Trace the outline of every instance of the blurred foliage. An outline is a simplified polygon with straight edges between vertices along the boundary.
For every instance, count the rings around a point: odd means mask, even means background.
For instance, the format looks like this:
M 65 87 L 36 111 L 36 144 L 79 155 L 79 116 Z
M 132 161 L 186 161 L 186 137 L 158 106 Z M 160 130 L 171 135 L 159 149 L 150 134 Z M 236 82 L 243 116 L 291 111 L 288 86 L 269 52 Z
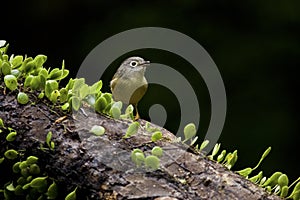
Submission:
M 62 58 L 66 60 L 66 66 L 70 71 L 71 76 L 76 76 L 76 70 L 90 51 L 103 40 L 119 32 L 136 27 L 153 26 L 169 28 L 179 31 L 198 41 L 209 53 L 217 65 L 223 78 L 227 92 L 228 108 L 226 123 L 220 141 L 225 149 L 231 150 L 238 149 L 241 156 L 237 165 L 241 168 L 255 163 L 259 153 L 268 146 L 273 146 L 273 152 L 263 165 L 264 171 L 271 173 L 275 169 L 288 174 L 291 179 L 298 178 L 299 160 L 296 155 L 299 151 L 298 142 L 300 138 L 299 133 L 299 98 L 297 94 L 299 83 L 297 69 L 300 65 L 300 1 L 293 0 L 289 1 L 227 1 L 221 0 L 215 1 L 181 0 L 167 1 L 123 1 L 119 0 L 107 1 L 96 1 L 92 0 L 80 1 L 43 1 L 33 0 L 20 2 L 17 6 L 10 2 L 3 3 L 1 7 L 3 19 L 2 25 L 1 38 L 6 40 L 11 44 L 10 51 L 16 54 L 27 54 L 36 55 L 40 53 L 48 55 L 48 62 L 55 67 L 60 66 Z M 152 61 L 176 66 L 176 62 L 182 65 L 188 64 L 174 55 L 166 53 L 147 51 L 144 57 Z M 209 100 L 202 100 L 201 105 L 204 115 L 200 124 L 202 132 L 206 130 L 209 120 Z M 108 90 L 108 82 L 121 61 L 127 54 L 113 63 L 110 71 L 105 74 L 103 88 Z M 201 82 L 199 87 L 205 94 L 205 84 Z M 147 94 L 143 100 L 147 109 L 147 97 L 152 95 Z

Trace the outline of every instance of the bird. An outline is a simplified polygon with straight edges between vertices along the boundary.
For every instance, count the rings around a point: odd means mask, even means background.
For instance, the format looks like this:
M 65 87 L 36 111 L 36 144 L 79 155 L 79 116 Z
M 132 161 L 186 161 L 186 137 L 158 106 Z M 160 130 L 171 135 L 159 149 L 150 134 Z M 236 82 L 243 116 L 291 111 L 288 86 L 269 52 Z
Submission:
M 150 61 L 147 61 L 142 58 L 138 56 L 134 56 L 126 59 L 122 62 L 120 66 L 117 70 L 112 79 L 110 83 L 110 87 L 112 92 L 112 96 L 115 101 L 120 101 L 126 104 L 130 104 L 134 106 L 136 113 L 134 120 L 138 120 L 140 117 L 137 107 L 138 103 L 146 93 L 148 87 L 148 83 L 145 76 L 146 67 L 150 65 Z

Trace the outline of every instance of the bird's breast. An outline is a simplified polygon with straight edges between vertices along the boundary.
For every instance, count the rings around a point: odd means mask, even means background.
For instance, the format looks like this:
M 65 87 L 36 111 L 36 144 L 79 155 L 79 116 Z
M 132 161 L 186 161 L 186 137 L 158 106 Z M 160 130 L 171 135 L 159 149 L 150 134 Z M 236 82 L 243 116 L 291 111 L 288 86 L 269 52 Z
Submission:
M 127 78 L 120 77 L 122 78 L 115 79 L 111 81 L 111 88 L 113 97 L 115 101 L 122 101 L 123 103 L 130 104 L 135 104 L 142 98 L 145 93 L 147 89 L 148 85 L 147 81 L 145 77 L 140 78 L 131 78 L 125 77 Z

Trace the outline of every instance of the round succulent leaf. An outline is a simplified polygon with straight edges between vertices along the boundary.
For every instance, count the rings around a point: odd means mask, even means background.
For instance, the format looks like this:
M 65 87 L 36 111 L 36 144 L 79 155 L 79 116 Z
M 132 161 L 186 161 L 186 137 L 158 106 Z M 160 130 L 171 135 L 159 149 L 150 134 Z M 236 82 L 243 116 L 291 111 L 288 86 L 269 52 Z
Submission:
M 111 116 L 115 119 L 119 119 L 121 114 L 121 110 L 117 107 L 112 107 L 110 111 Z
M 16 78 L 20 77 L 21 73 L 18 69 L 13 69 L 12 71 L 11 69 L 11 74 L 15 76 Z
M 95 103 L 95 110 L 100 113 L 104 110 L 107 104 L 107 102 L 105 98 L 103 97 L 101 97 L 97 99 Z
M 187 124 L 184 128 L 184 132 L 185 140 L 188 140 L 195 136 L 197 131 L 196 128 L 195 124 L 191 123 L 189 124 Z
M 78 97 L 74 96 L 70 98 L 69 103 L 71 102 L 72 108 L 76 111 L 78 111 L 81 105 L 81 101 Z
M 7 159 L 11 159 L 12 160 L 18 157 L 18 152 L 17 151 L 13 149 L 11 149 L 7 150 L 4 154 L 4 155 Z
M 12 131 L 14 132 L 10 132 L 6 137 L 6 140 L 10 142 L 14 141 L 16 139 L 17 133 L 16 131 Z
M 17 82 L 17 78 L 13 75 L 5 75 L 4 80 L 6 87 L 10 89 L 12 91 L 16 89 L 17 89 L 18 84 Z
M 1 68 L 2 74 L 5 75 L 11 74 L 11 67 L 9 63 L 7 62 L 3 62 Z
M 150 169 L 153 170 L 157 170 L 159 168 L 160 164 L 160 160 L 157 156 L 151 155 L 150 155 L 146 157 L 145 160 L 145 166 Z
M 28 156 L 26 160 L 27 164 L 31 165 L 32 164 L 36 164 L 38 161 L 38 157 L 34 156 L 29 156 L 29 158 Z
M 105 132 L 105 128 L 101 126 L 97 125 L 95 125 L 91 128 L 90 132 L 98 136 L 102 136 Z
M 280 177 L 278 179 L 278 185 L 281 186 L 279 187 L 288 186 L 289 182 L 288 176 L 285 174 L 284 174 L 280 175 Z
M 161 139 L 162 137 L 162 132 L 160 131 L 155 131 L 153 134 L 152 132 L 151 141 L 155 142 Z
M 124 138 L 128 138 L 132 136 L 137 133 L 140 125 L 138 122 L 134 122 L 130 124 L 126 132 L 125 136 L 122 137 Z
M 30 182 L 30 187 L 37 188 L 38 188 L 44 185 L 47 181 L 47 179 L 46 181 L 47 177 L 38 177 L 34 179 Z
M 159 157 L 161 157 L 163 154 L 163 149 L 161 147 L 157 146 L 155 146 L 151 151 L 152 155 Z
M 60 103 L 63 103 L 67 101 L 68 99 L 68 92 L 66 88 L 62 88 L 59 90 L 60 96 L 59 97 Z
M 29 98 L 27 94 L 23 92 L 19 92 L 17 96 L 17 99 L 18 103 L 23 104 L 27 104 L 29 102 Z
M 15 56 L 12 60 L 11 62 L 12 68 L 17 68 L 21 66 L 23 61 L 23 56 L 21 55 L 17 55 L 19 56 Z
M 27 75 L 24 82 L 24 87 L 30 87 L 30 85 L 31 81 L 34 76 L 32 75 Z
M 34 61 L 36 65 L 37 68 L 41 68 L 46 61 L 47 60 L 47 56 L 43 55 L 37 55 L 34 59 Z
M 145 157 L 143 151 L 139 149 L 134 149 L 131 153 L 131 159 L 138 167 L 142 165 L 145 159 Z

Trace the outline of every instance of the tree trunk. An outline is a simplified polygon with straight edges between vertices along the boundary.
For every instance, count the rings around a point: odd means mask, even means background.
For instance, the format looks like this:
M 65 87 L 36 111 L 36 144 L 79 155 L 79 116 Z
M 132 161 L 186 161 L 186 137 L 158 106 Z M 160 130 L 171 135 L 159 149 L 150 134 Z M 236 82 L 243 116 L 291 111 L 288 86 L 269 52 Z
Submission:
M 77 192 L 77 199 L 154 199 L 158 200 L 169 199 L 211 199 L 230 200 L 281 199 L 276 196 L 270 195 L 263 189 L 217 163 L 208 159 L 204 156 L 193 152 L 180 143 L 170 142 L 175 138 L 173 134 L 162 128 L 151 124 L 151 126 L 160 129 L 163 134 L 163 139 L 155 143 L 151 142 L 151 133 L 145 130 L 145 120 L 139 120 L 140 126 L 137 134 L 127 139 L 122 138 L 132 120 L 115 120 L 103 115 L 96 114 L 90 108 L 83 108 L 73 115 L 64 113 L 45 100 L 39 100 L 35 94 L 30 94 L 31 102 L 25 105 L 17 103 L 16 92 L 4 91 L 0 86 L 0 116 L 3 120 L 6 127 L 11 127 L 18 132 L 16 140 L 12 142 L 5 141 L 5 134 L 0 134 L 1 147 L 0 151 L 1 155 L 8 149 L 13 149 L 23 152 L 26 156 L 33 155 L 39 157 L 39 164 L 42 170 L 46 172 L 48 177 L 55 179 L 59 187 L 59 199 L 63 199 L 66 193 L 71 191 L 78 186 Z M 139 148 L 148 154 L 154 146 L 161 146 L 164 151 L 160 161 L 160 170 L 152 171 L 142 167 L 137 168 L 130 158 L 132 149 Z M 102 125 L 106 131 L 103 136 L 96 136 L 89 132 L 93 125 Z M 56 145 L 52 151 L 45 142 L 46 136 L 50 130 L 53 134 L 52 140 Z M 11 175 L 4 171 L 0 171 L 0 177 Z M 0 183 L 1 182 L 6 178 L 1 178 Z

